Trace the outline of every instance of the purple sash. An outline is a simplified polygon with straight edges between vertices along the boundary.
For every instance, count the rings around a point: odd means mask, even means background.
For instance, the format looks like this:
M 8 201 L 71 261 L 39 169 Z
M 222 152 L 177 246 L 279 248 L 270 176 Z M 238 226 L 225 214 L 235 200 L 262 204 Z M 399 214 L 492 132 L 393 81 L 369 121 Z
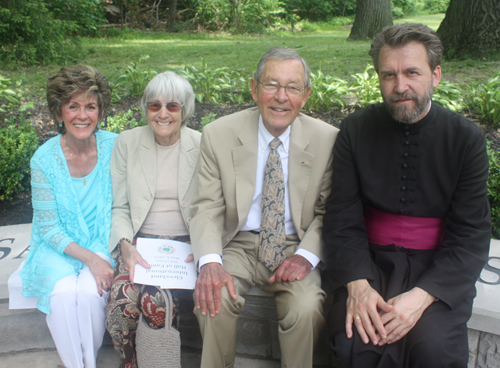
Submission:
M 395 214 L 380 211 L 370 206 L 364 206 L 364 211 L 365 223 L 369 242 L 380 245 L 387 245 L 394 244 L 406 248 L 424 250 L 439 249 L 443 242 L 446 223 L 445 218 L 419 217 Z

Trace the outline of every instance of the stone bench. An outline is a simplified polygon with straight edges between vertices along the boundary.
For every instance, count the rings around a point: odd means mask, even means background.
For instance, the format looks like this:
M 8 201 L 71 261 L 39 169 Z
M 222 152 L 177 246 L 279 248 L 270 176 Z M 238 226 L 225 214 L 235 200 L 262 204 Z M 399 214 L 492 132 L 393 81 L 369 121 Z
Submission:
M 0 346 L 0 353 L 33 349 L 55 348 L 46 325 L 44 314 L 35 309 L 19 310 L 9 310 L 7 282 L 8 278 L 26 257 L 30 236 L 31 224 L 0 227 L 0 336 L 4 337 Z M 500 367 L 500 325 L 500 241 L 492 240 L 489 260 L 476 285 L 478 294 L 474 302 L 473 313 L 468 325 L 469 329 L 469 368 L 478 367 Z M 278 362 L 280 358 L 280 351 L 277 334 L 278 326 L 276 307 L 272 294 L 266 293 L 254 286 L 247 295 L 245 306 L 242 312 L 238 327 L 237 354 L 241 356 Z M 200 351 L 202 343 L 197 321 L 192 312 L 194 305 L 191 292 L 185 291 L 180 298 L 181 328 L 182 347 Z M 322 335 L 314 356 L 315 367 L 331 366 L 332 360 L 328 345 L 326 329 Z M 110 345 L 110 338 L 108 334 L 104 343 Z M 325 304 L 328 308 L 329 301 Z

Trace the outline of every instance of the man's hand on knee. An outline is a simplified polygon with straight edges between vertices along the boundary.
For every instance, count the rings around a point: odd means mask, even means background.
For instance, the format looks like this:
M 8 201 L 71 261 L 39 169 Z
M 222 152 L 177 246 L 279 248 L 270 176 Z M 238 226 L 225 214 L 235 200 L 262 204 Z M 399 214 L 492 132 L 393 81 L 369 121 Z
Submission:
M 221 290 L 223 286 L 226 286 L 229 294 L 232 299 L 236 300 L 237 298 L 233 277 L 226 271 L 220 263 L 214 262 L 205 264 L 201 267 L 199 275 L 196 282 L 195 291 L 196 307 L 201 310 L 202 315 L 207 315 L 207 308 L 211 317 L 215 317 L 215 315 L 220 313 L 222 294 Z
M 287 281 L 292 282 L 297 280 L 300 281 L 311 271 L 312 267 L 311 263 L 307 259 L 300 255 L 296 254 L 290 258 L 284 260 L 269 280 L 269 282 L 277 282 L 279 283 Z
M 427 307 L 434 302 L 436 298 L 421 288 L 416 287 L 405 293 L 399 295 L 389 300 L 388 304 L 393 306 L 393 309 L 387 313 L 381 313 L 381 320 L 385 327 L 387 334 L 387 338 L 380 341 L 379 345 L 394 343 L 398 341 L 402 338 L 413 328 L 420 318 Z
M 379 310 L 383 312 L 390 312 L 394 306 L 387 304 L 377 291 L 371 287 L 367 280 L 362 279 L 353 281 L 347 284 L 347 289 L 349 294 L 346 304 L 347 309 L 346 318 L 346 333 L 348 338 L 353 337 L 353 322 L 363 342 L 366 344 L 371 340 L 374 345 L 376 345 L 387 336 L 386 330 L 379 314 Z

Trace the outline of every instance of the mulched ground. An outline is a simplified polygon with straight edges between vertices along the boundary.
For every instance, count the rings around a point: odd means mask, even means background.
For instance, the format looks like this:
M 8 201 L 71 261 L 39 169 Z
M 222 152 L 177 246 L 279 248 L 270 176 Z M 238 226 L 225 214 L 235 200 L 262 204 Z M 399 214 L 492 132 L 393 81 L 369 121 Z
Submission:
M 0 201 L 0 226 L 28 223 L 32 222 L 31 192 L 18 194 L 12 201 Z M 189 128 L 198 129 L 202 118 L 212 113 L 216 114 L 217 118 L 248 108 L 255 105 L 224 105 L 196 104 L 195 113 L 188 124 Z M 41 104 L 39 108 L 30 110 L 30 117 L 36 129 L 41 144 L 57 134 L 57 129 L 47 108 Z M 475 116 L 466 116 L 477 124 L 482 130 L 490 142 L 493 149 L 500 151 L 500 133 L 498 129 L 489 125 L 482 124 Z M 338 127 L 341 120 L 351 111 L 345 110 L 346 111 L 312 112 L 307 114 Z M 139 107 L 139 103 L 137 98 L 124 98 L 112 106 L 108 115 L 112 116 L 118 113 L 124 113 L 130 109 Z M 0 114 L 0 122 L 15 115 L 21 114 L 16 112 L 14 113 Z M 140 121 L 141 117 L 140 111 L 134 111 L 134 118 Z

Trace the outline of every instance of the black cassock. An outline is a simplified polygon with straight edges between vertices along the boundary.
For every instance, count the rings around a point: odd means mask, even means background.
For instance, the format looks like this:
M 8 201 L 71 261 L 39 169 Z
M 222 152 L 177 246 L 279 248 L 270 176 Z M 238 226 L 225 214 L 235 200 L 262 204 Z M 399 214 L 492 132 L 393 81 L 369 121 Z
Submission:
M 400 124 L 392 118 L 383 104 L 372 105 L 351 115 L 344 120 L 334 148 L 332 191 L 324 218 L 323 237 L 325 241 L 326 259 L 330 285 L 334 293 L 334 303 L 329 314 L 329 325 L 334 351 L 349 367 L 466 367 L 468 358 L 466 322 L 470 318 L 475 290 L 475 283 L 487 259 L 491 234 L 491 223 L 487 192 L 488 159 L 484 135 L 474 123 L 455 113 L 433 103 L 429 112 L 421 121 L 414 124 Z M 347 291 L 344 285 L 357 279 L 367 279 L 386 301 L 415 287 L 420 287 L 439 299 L 430 306 L 407 336 L 396 343 L 382 347 L 374 347 L 372 343 L 364 345 L 355 330 L 353 340 L 345 338 L 345 323 Z M 368 242 L 363 213 L 363 206 L 370 206 L 380 211 L 407 216 L 443 218 L 446 222 L 443 245 L 437 250 L 417 250 L 404 248 L 404 244 L 376 245 Z

